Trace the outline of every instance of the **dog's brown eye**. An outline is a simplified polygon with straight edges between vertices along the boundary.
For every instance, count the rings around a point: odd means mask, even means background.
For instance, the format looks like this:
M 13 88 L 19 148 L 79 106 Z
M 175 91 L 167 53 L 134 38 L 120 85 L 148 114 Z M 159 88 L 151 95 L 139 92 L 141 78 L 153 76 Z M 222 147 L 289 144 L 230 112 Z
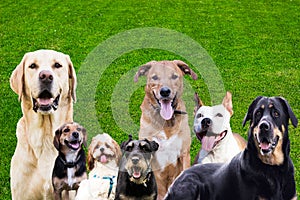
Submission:
M 32 63 L 29 67 L 29 68 L 34 69 L 38 66 L 34 63 Z
M 222 117 L 224 116 L 220 113 L 216 114 L 216 117 Z
M 81 131 L 81 128 L 77 128 L 77 131 Z
M 173 74 L 171 78 L 174 80 L 178 78 L 178 75 L 174 74 Z
M 110 148 L 110 145 L 106 144 L 104 145 L 108 148 Z
M 255 114 L 256 118 L 260 118 L 261 116 L 261 111 L 257 111 Z
M 279 117 L 279 112 L 278 111 L 274 111 L 274 117 L 277 117 L 275 118 Z
M 196 117 L 196 118 L 200 118 L 204 116 L 200 113 L 198 113 Z
M 56 62 L 54 65 L 55 68 L 61 68 L 62 66 L 62 65 Z
M 69 132 L 70 130 L 71 129 L 67 128 L 62 131 L 64 132 Z
M 158 80 L 158 76 L 157 75 L 153 75 L 155 76 L 152 76 L 153 81 L 154 80 Z

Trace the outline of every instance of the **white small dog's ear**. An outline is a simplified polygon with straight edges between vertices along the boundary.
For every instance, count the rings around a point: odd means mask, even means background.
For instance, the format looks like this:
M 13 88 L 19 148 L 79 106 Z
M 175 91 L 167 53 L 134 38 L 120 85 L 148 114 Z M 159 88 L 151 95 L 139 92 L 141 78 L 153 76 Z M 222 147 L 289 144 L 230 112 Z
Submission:
M 228 91 L 227 90 L 225 97 L 223 99 L 223 103 L 222 101 L 223 106 L 227 109 L 230 114 L 231 117 L 233 114 L 233 109 L 232 98 L 232 94 Z
M 27 54 L 25 54 L 22 59 L 21 61 L 16 67 L 12 73 L 11 77 L 10 78 L 10 84 L 11 88 L 15 93 L 19 95 L 19 99 L 21 102 L 22 94 L 25 92 L 23 86 L 25 85 L 24 74 L 25 63 L 27 56 Z
M 76 73 L 72 62 L 69 56 L 70 55 L 66 55 L 67 63 L 68 61 L 69 71 L 69 91 L 72 97 L 74 102 L 76 102 L 76 94 L 77 80 Z
M 195 107 L 194 108 L 194 116 L 195 116 L 199 108 L 204 105 L 197 93 L 195 93 L 194 96 Z

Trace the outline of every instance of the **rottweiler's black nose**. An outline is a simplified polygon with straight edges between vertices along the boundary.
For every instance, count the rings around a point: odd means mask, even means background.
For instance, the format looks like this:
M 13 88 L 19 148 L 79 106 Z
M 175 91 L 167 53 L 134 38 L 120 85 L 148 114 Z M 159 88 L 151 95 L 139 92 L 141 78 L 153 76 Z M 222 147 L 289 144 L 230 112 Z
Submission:
M 79 133 L 77 132 L 73 132 L 72 135 L 74 138 L 78 138 L 79 137 Z
M 265 122 L 262 122 L 259 126 L 260 130 L 264 131 L 268 131 L 270 128 L 270 127 L 269 123 L 264 121 Z
M 171 91 L 168 87 L 162 87 L 160 91 L 160 95 L 163 97 L 168 97 L 170 95 Z
M 212 120 L 208 118 L 204 118 L 201 122 L 201 124 L 203 128 L 207 128 L 212 124 Z

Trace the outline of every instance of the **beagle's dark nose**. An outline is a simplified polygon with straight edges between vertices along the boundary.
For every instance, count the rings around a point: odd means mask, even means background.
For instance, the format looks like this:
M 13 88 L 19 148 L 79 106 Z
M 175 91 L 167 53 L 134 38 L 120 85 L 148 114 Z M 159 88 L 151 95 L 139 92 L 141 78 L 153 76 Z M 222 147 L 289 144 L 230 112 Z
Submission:
M 73 131 L 72 136 L 77 139 L 79 137 L 79 133 L 78 132 L 74 132 Z
M 52 72 L 47 70 L 44 70 L 40 72 L 39 75 L 39 79 L 44 83 L 51 83 L 53 79 L 53 77 Z
M 163 97 L 168 97 L 170 95 L 171 91 L 168 87 L 162 87 L 160 91 L 160 95 Z
M 208 118 L 204 118 L 201 122 L 201 124 L 203 128 L 207 128 L 212 124 L 212 120 Z

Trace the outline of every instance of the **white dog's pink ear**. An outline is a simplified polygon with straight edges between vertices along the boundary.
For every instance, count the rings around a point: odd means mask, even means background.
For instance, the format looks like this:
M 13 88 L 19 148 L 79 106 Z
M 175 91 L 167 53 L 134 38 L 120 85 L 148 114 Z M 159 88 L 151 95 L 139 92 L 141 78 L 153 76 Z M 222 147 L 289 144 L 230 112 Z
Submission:
M 21 102 L 22 95 L 24 91 L 22 90 L 24 89 L 23 86 L 25 84 L 24 75 L 25 61 L 27 57 L 27 54 L 25 54 L 22 59 L 22 60 L 14 70 L 10 78 L 10 84 L 11 88 L 15 93 L 19 95 L 19 99 Z
M 199 108 L 204 105 L 199 96 L 198 97 L 198 93 L 195 92 L 194 97 L 195 106 L 194 109 L 194 116 L 195 116 Z
M 69 67 L 69 91 L 72 97 L 74 102 L 76 102 L 76 92 L 77 82 L 76 73 L 74 68 L 73 63 L 72 63 L 70 58 L 69 55 L 66 55 L 66 57 Z
M 222 103 L 227 110 L 229 111 L 231 117 L 233 114 L 233 109 L 232 98 L 232 94 L 228 91 L 227 91 Z

